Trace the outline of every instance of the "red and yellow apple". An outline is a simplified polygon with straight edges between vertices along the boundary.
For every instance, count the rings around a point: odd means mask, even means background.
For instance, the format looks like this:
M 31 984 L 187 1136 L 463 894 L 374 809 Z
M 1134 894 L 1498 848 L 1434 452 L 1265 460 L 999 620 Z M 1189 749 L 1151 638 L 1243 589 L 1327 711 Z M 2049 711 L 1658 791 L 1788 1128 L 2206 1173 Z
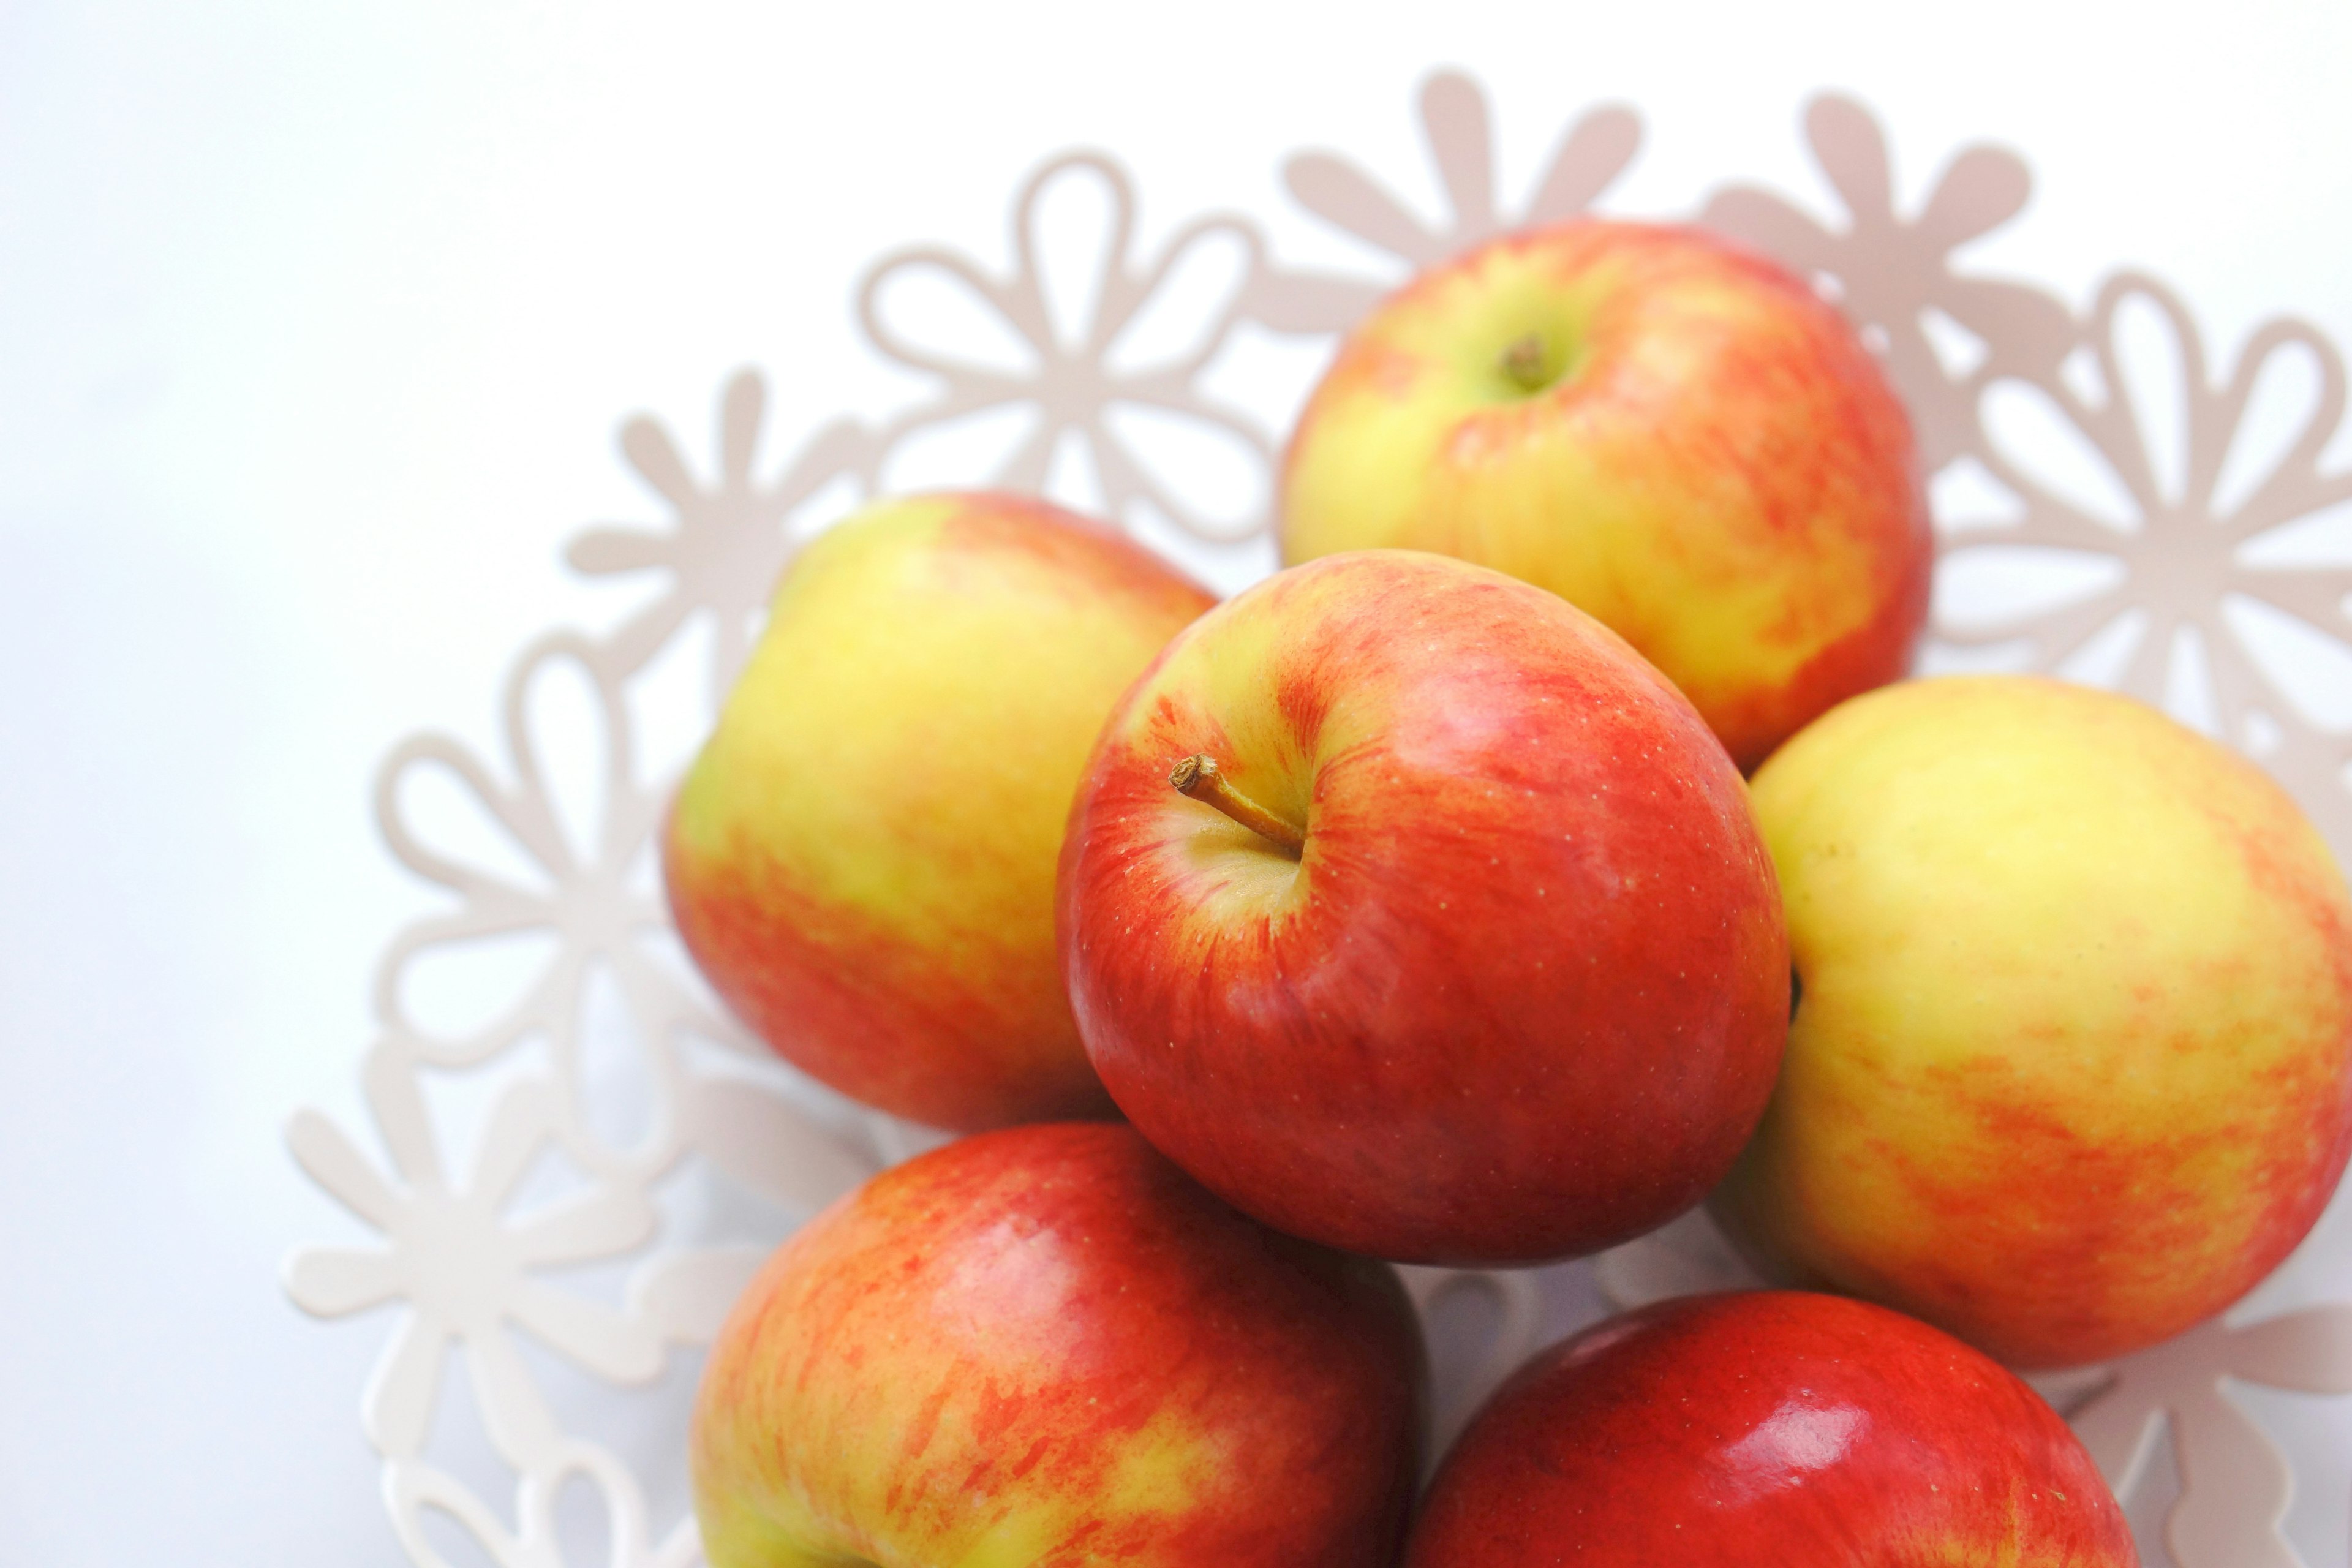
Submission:
M 1139 547 L 1066 511 L 1025 497 L 961 493 L 881 502 L 818 537 L 780 582 L 766 629 L 677 798 L 666 831 L 665 872 L 677 926 L 690 953 L 734 1012 L 797 1067 L 858 1100 L 936 1126 L 967 1129 L 1110 1111 L 1079 1045 L 1055 957 L 1053 882 L 1062 830 L 1088 747 L 1121 691 L 1212 597 Z
M 970 1568 L 1115 1563 L 1147 1568 L 1378 1568 L 1395 1561 L 1412 1497 L 1424 1371 L 1418 1328 L 1402 1288 L 1387 1268 L 1276 1234 L 1231 1211 L 1118 1124 L 1060 1124 L 1012 1129 L 957 1142 L 875 1178 L 785 1243 L 740 1300 L 711 1352 L 694 1415 L 691 1457 L 697 1511 L 711 1568 L 815 1568 L 822 1564 L 961 1564 Z
M 1059 923 L 1070 994 L 1089 1057 L 1118 1106 L 1153 1143 L 1224 1198 L 1278 1228 L 1337 1247 L 1414 1262 L 1531 1262 L 1596 1249 L 1654 1226 L 1697 1201 L 1727 1167 L 1766 1102 L 1786 1028 L 1789 976 L 1779 898 L 1740 777 L 1689 703 L 1619 637 L 1560 598 L 1486 569 L 1426 553 L 1382 551 L 1335 556 L 1286 571 L 1223 604 L 1179 636 L 1118 708 L 1087 768 L 1064 847 Z
M 1502 237 L 1419 277 L 1356 327 L 1300 416 L 1279 481 L 1280 542 L 1286 563 L 1369 546 L 1426 549 L 1484 563 L 1559 593 L 1615 629 L 1684 689 L 1744 770 L 1836 701 L 1902 676 L 1926 614 L 1932 549 L 1906 412 L 1873 358 L 1839 314 L 1785 270 L 1696 230 L 1585 220 Z
M 2249 763 L 2151 709 L 2122 697 L 2028 677 L 1906 682 L 1843 705 L 1789 744 L 1756 776 L 1753 797 L 1784 889 L 1800 997 L 1772 1108 L 1713 1205 L 1735 1237 L 1779 1278 L 1855 1293 L 1917 1314 L 2015 1365 L 2047 1366 L 2106 1359 L 2166 1338 L 2223 1309 L 2271 1270 L 2311 1227 L 2352 1152 L 2352 899 L 2322 839 L 2284 792 Z
M 1797 1291 L 1683 1298 L 1606 1321 L 1534 1359 L 1500 1389 L 1445 1457 L 1414 1530 L 1406 1568 L 1513 1568 L 1559 1562 L 1587 1568 L 1816 1568 L 2000 1564 L 2021 1568 L 2137 1568 L 2137 1557 L 2124 1518 L 2091 1458 L 2060 1417 L 2016 1376 L 1946 1334 L 1880 1307 Z

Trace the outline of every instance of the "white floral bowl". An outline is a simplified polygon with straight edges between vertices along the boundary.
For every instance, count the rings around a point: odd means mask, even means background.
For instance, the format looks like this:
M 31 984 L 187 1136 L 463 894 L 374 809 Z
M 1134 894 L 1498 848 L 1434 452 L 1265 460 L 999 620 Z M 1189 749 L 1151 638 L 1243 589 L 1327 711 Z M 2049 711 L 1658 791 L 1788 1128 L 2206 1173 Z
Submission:
M 1130 181 L 1108 157 L 1084 153 L 1045 164 L 1017 195 L 1009 277 L 935 247 L 887 257 L 864 280 L 858 311 L 871 346 L 936 389 L 891 419 L 836 422 L 805 437 L 779 469 L 760 461 L 763 384 L 747 372 L 724 391 L 716 475 L 700 480 L 656 424 L 627 423 L 622 449 L 671 512 L 664 528 L 589 530 L 566 552 L 577 572 L 647 579 L 641 607 L 599 636 L 556 631 L 527 645 L 506 680 L 502 763 L 434 734 L 399 744 L 380 774 L 378 817 L 394 856 L 455 902 L 398 934 L 383 959 L 362 1082 L 391 1170 L 322 1114 L 298 1113 L 288 1134 L 301 1168 L 384 1238 L 378 1248 L 299 1248 L 283 1271 L 292 1299 L 322 1318 L 399 1302 L 402 1316 L 361 1404 L 396 1534 L 415 1563 L 682 1568 L 699 1560 L 684 1479 L 684 1423 L 700 1350 L 758 1259 L 821 1205 L 936 1136 L 854 1107 L 784 1068 L 721 1012 L 679 955 L 654 882 L 650 834 L 678 763 L 744 656 L 776 573 L 814 527 L 927 464 L 926 479 L 1043 489 L 1123 523 L 1229 589 L 1273 568 L 1265 512 L 1276 437 L 1227 393 L 1247 339 L 1327 346 L 1388 284 L 1282 267 L 1251 220 L 1209 216 L 1138 257 Z M 2243 749 L 2288 784 L 2352 861 L 2352 722 L 2340 671 L 2352 569 L 2328 511 L 2352 500 L 2352 473 L 2321 468 L 2346 399 L 2340 358 L 2313 329 L 2286 321 L 2262 327 L 2217 385 L 2186 307 L 2146 275 L 2116 273 L 2083 314 L 2040 289 L 1958 271 L 1952 253 L 2020 212 L 2030 176 L 2013 153 L 1976 146 L 1956 155 L 1916 215 L 1897 214 L 1883 134 L 1862 106 L 1827 96 L 1804 117 L 1813 153 L 1847 212 L 1827 223 L 1763 190 L 1718 190 L 1696 216 L 1812 276 L 1881 355 L 1913 411 L 1941 540 L 1934 632 L 1922 668 L 2040 668 L 2132 691 Z M 2335 1395 L 2352 1388 L 2352 1291 L 2340 1202 L 2298 1256 L 2227 1319 L 2119 1363 L 2044 1382 L 2126 1500 L 2150 1568 L 2285 1568 L 2343 1541 L 2342 1521 L 2289 1518 L 2296 1469 L 2340 1500 L 2352 1409 L 2263 1402 L 2270 1426 L 2290 1427 L 2294 1462 L 2227 1383 Z M 1284 171 L 1298 204 L 1383 257 L 1390 280 L 1510 226 L 1582 212 L 1610 187 L 1639 146 L 1637 116 L 1605 106 L 1571 127 L 1523 210 L 1496 207 L 1486 100 L 1473 82 L 1444 73 L 1425 85 L 1421 113 L 1451 213 L 1433 228 L 1348 161 L 1304 153 Z M 1531 1272 L 1405 1271 L 1433 1332 L 1440 1440 L 1532 1348 L 1617 1306 L 1748 1279 L 1701 1215 L 1592 1261 Z M 1091 186 L 1105 220 L 1076 321 L 1064 321 L 1041 205 L 1068 181 Z M 894 320 L 892 300 L 928 289 L 939 311 L 1012 348 L 996 363 L 928 342 Z M 1221 505 L 1187 480 L 1222 463 L 1249 499 Z M 2170 375 L 2137 375 L 2151 342 Z

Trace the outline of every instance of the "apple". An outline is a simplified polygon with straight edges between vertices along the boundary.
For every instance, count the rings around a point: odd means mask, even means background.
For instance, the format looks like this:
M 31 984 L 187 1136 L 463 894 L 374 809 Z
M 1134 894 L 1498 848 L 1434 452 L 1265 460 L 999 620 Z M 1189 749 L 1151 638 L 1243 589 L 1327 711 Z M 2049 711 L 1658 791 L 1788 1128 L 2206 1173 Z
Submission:
M 1512 1568 L 1555 1562 L 1587 1568 L 1749 1568 L 1763 1564 L 1900 1568 L 1997 1563 L 2026 1568 L 2137 1568 L 2137 1557 L 2123 1515 L 2088 1454 L 2059 1416 L 2018 1377 L 1946 1334 L 1889 1310 L 1840 1298 L 1796 1292 L 1758 1292 L 1674 1300 L 1602 1323 L 1531 1360 L 1493 1396 L 1443 1461 L 1412 1535 L 1406 1568 Z
M 1171 636 L 1213 599 L 1142 548 L 1066 511 L 1023 496 L 956 493 L 886 501 L 843 521 L 813 542 L 782 575 L 765 630 L 677 795 L 667 826 L 663 859 L 672 912 L 688 950 L 730 1008 L 785 1058 L 825 1084 L 890 1112 L 953 1130 L 1110 1112 L 1079 1045 L 1055 955 L 1053 883 L 1062 830 L 1091 742 L 1117 699 Z
M 1560 594 L 1619 632 L 1687 693 L 1745 771 L 1821 711 L 1905 673 L 1927 607 L 1932 548 L 1906 412 L 1874 359 L 1839 314 L 1786 270 L 1700 231 L 1587 219 L 1500 237 L 1416 279 L 1357 325 L 1306 406 L 1287 449 L 1279 487 L 1279 538 L 1286 563 L 1367 547 L 1423 548 L 1489 565 Z
M 1732 1234 L 1775 1278 L 1860 1294 L 1925 1318 L 2015 1366 L 2053 1366 L 2104 1360 L 2165 1339 L 2225 1308 L 2279 1263 L 2318 1217 L 2352 1151 L 2352 899 L 2321 837 L 2276 784 L 2228 750 L 2131 699 L 2034 678 L 1990 677 L 1906 682 L 1846 703 L 1788 744 L 1755 778 L 1754 800 L 1781 879 L 1801 994 L 1772 1108 L 1713 1205 Z
M 1686 700 L 1617 637 L 1560 598 L 1487 569 L 1423 552 L 1376 551 L 1333 556 L 1281 573 L 1214 609 L 1174 639 L 1107 724 L 1073 808 L 1058 889 L 1065 969 L 1086 1049 L 1119 1109 L 1165 1153 L 1236 1206 L 1291 1234 L 1394 1260 L 1522 1264 L 1593 1250 L 1652 1227 L 1696 1202 L 1727 1169 L 1766 1103 L 1786 1031 L 1789 973 L 1779 898 L 1741 778 Z
M 1416 1319 L 1391 1270 L 1268 1231 L 1216 1201 L 1120 1124 L 1030 1125 L 956 1142 L 874 1178 L 788 1240 L 740 1300 L 710 1352 L 692 1422 L 691 1467 L 697 1512 L 710 1568 L 786 1568 L 805 1564 L 1129 1564 L 1140 1568 L 1381 1568 L 1396 1561 L 1412 1497 L 1425 1370 Z

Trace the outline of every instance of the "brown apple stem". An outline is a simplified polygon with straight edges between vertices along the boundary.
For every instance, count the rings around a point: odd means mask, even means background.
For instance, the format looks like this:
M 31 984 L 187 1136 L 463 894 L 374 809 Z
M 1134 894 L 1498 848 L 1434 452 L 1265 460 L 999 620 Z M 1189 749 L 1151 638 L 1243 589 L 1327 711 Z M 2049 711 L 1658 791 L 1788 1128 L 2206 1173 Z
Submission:
M 1546 384 L 1544 342 L 1538 333 L 1529 332 L 1512 342 L 1502 356 L 1501 364 L 1506 375 L 1521 389 L 1531 392 L 1538 390 Z
M 1295 858 L 1303 851 L 1304 832 L 1236 789 L 1223 774 L 1213 758 L 1205 754 L 1193 754 L 1177 763 L 1169 775 L 1170 784 L 1183 795 L 1207 803 L 1234 821 L 1268 839 Z

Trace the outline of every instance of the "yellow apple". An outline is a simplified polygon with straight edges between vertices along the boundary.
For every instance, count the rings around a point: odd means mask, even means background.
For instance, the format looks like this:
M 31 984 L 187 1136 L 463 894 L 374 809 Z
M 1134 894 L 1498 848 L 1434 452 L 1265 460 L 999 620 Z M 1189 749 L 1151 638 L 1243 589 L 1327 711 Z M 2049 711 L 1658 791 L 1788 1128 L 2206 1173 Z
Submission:
M 665 873 L 678 930 L 689 952 L 735 1012 L 786 1058 L 816 1078 L 869 1104 L 934 1125 L 960 1129 L 1112 1112 L 1081 1048 L 1055 959 L 1054 881 L 1066 816 L 1094 738 L 1118 697 L 1173 634 L 1209 606 L 1213 597 L 1143 549 L 1099 526 L 1028 497 L 963 493 L 881 502 L 824 533 L 796 560 L 779 585 L 767 628 L 678 795 L 665 834 Z
M 1902 676 L 1926 615 L 1932 549 L 1906 412 L 1877 364 L 1838 313 L 1787 271 L 1697 230 L 1586 220 L 1502 237 L 1419 277 L 1356 327 L 1302 414 L 1286 458 L 1279 495 L 1285 563 L 1373 546 L 1431 550 L 1487 565 L 1559 594 L 1625 637 L 1687 694 L 1745 771 L 1783 739 L 1841 700 Z
M 1753 797 L 1785 896 L 1798 994 L 1783 1071 L 1764 1121 L 1713 1204 L 1736 1236 L 1783 1278 L 1852 1292 L 1907 1310 L 2019 1366 L 2103 1360 L 2168 1337 L 2221 1310 L 2273 1269 L 2314 1224 L 2352 1152 L 2352 899 L 2322 839 L 2280 787 L 2232 752 L 2130 699 L 2032 678 L 1992 677 L 1906 682 L 1845 703 L 1789 743 L 1754 778 Z

